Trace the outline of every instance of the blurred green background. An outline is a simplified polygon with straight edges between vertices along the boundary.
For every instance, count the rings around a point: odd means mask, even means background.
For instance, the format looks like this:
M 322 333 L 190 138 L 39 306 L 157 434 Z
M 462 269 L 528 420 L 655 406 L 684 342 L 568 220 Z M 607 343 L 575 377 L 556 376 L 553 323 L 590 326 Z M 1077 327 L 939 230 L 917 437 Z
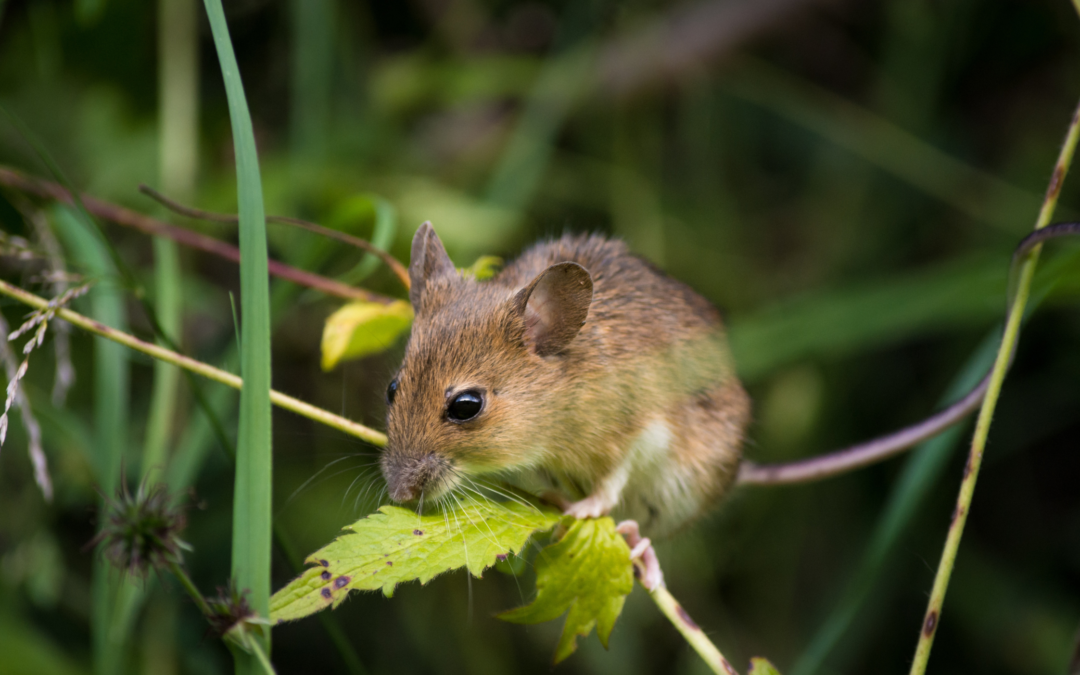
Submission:
M 1080 87 L 1080 18 L 1067 0 L 702 0 L 617 2 L 613 0 L 232 0 L 225 3 L 259 143 L 268 213 L 298 216 L 386 242 L 403 261 L 415 227 L 430 218 L 460 267 L 487 253 L 509 258 L 535 239 L 571 231 L 609 232 L 723 308 L 741 374 L 756 403 L 747 456 L 762 462 L 805 457 L 883 433 L 929 414 L 995 331 L 1003 313 L 1009 253 L 1033 223 Z M 908 668 L 964 463 L 967 427 L 926 449 L 844 477 L 802 487 L 744 489 L 700 524 L 657 547 L 671 590 L 738 667 L 761 654 L 789 673 L 904 673 Z M 0 103 L 24 121 L 80 190 L 235 242 L 234 228 L 177 219 L 134 190 L 141 181 L 203 208 L 235 212 L 235 171 L 224 91 L 202 5 L 188 0 L 0 0 Z M 929 667 L 933 673 L 1065 674 L 1080 621 L 1080 247 L 1054 243 L 1035 282 L 1041 305 L 1029 321 L 1003 396 Z M 62 406 L 51 397 L 56 363 L 51 338 L 33 354 L 25 387 L 42 430 L 56 497 L 48 504 L 35 483 L 18 414 L 0 456 L 0 674 L 92 672 L 91 540 L 101 475 L 94 444 L 119 445 L 133 482 L 151 430 L 156 370 L 142 355 L 96 353 L 93 338 L 71 333 L 75 384 Z M 274 630 L 274 660 L 281 673 L 548 673 L 559 626 L 508 626 L 492 616 L 529 598 L 532 581 L 492 571 L 477 581 L 457 573 L 400 588 L 393 599 L 357 594 L 330 617 L 346 648 L 315 618 Z M 299 555 L 313 550 L 376 505 L 375 450 L 286 412 L 274 412 L 275 518 Z M 320 371 L 321 323 L 344 301 L 274 280 L 274 387 L 381 429 L 384 390 L 402 349 Z M 169 410 L 168 477 L 177 489 L 191 482 L 187 567 L 207 594 L 229 576 L 232 465 L 180 377 Z M 114 627 L 120 656 L 113 673 L 230 673 L 231 659 L 172 579 L 151 578 L 126 624 Z M 109 312 L 140 336 L 152 337 L 145 309 L 68 212 L 4 187 L 0 192 L 2 230 L 42 246 L 35 217 L 58 236 L 69 270 L 99 282 L 77 310 Z M 703 673 L 705 667 L 638 588 L 630 597 L 606 652 L 590 637 L 557 673 Z M 228 261 L 180 249 L 178 337 L 187 353 L 234 370 L 235 334 L 229 294 L 238 295 L 238 269 Z M 271 224 L 270 257 L 325 275 L 358 280 L 356 251 Z M 103 222 L 107 237 L 158 308 L 169 301 L 158 274 L 165 251 L 143 234 Z M 6 119 L 0 124 L 0 163 L 50 177 L 31 145 Z M 41 259 L 23 260 L 5 239 L 2 277 L 50 297 Z M 235 394 L 202 382 L 229 436 L 235 435 Z M 404 291 L 387 270 L 377 269 L 361 285 L 400 298 Z M 1058 221 L 1080 214 L 1076 180 L 1065 183 Z M 295 574 L 285 553 L 275 557 L 276 587 Z M 27 310 L 4 300 L 3 315 L 16 328 Z

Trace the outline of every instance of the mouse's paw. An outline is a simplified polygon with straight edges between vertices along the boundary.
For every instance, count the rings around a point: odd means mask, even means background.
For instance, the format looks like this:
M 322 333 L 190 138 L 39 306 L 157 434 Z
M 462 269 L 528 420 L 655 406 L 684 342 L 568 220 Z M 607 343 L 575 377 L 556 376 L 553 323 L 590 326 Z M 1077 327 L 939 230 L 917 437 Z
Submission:
M 634 565 L 634 570 L 646 590 L 653 591 L 664 584 L 663 575 L 658 559 L 649 539 L 640 535 L 640 530 L 636 521 L 628 520 L 620 523 L 616 526 L 616 531 L 623 535 L 631 549 L 630 559 Z
M 600 495 L 593 495 L 584 499 L 571 503 L 565 507 L 564 514 L 573 516 L 579 519 L 598 518 L 608 513 L 613 506 Z

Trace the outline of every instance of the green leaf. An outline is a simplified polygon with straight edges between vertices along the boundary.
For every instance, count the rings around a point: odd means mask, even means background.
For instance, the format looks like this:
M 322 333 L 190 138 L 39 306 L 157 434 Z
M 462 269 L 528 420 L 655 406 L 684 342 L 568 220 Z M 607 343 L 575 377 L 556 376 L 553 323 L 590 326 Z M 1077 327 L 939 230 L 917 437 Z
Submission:
M 387 305 L 369 302 L 359 301 L 345 305 L 331 315 L 325 322 L 321 346 L 323 371 L 329 371 L 342 360 L 359 358 L 367 355 L 381 352 L 393 346 L 400 335 L 410 328 L 413 318 L 413 309 L 407 301 L 399 300 Z
M 330 606 L 337 607 L 352 590 L 381 590 L 389 598 L 399 583 L 416 580 L 424 584 L 438 574 L 465 566 L 476 577 L 503 557 L 520 551 L 533 533 L 552 528 L 563 516 L 553 509 L 519 501 L 500 503 L 487 500 L 461 500 L 435 513 L 418 516 L 415 512 L 395 506 L 384 506 L 378 512 L 351 525 L 332 543 L 308 557 L 305 562 L 315 565 L 275 594 L 271 600 L 271 619 L 277 622 L 302 618 Z
M 471 277 L 478 281 L 483 281 L 492 278 L 497 274 L 503 263 L 503 259 L 497 256 L 485 255 L 480 257 L 469 267 L 458 270 L 465 276 Z
M 780 675 L 780 671 L 774 667 L 767 659 L 759 657 L 753 657 L 750 661 L 751 668 L 748 675 Z
M 595 626 L 602 644 L 607 648 L 608 639 L 634 581 L 629 547 L 615 529 L 614 521 L 610 518 L 574 520 L 558 542 L 543 549 L 538 555 L 535 565 L 537 576 L 537 596 L 531 604 L 502 613 L 499 618 L 514 623 L 531 624 L 553 620 L 569 610 L 555 656 L 555 663 L 562 661 L 576 650 L 577 636 L 587 636 Z

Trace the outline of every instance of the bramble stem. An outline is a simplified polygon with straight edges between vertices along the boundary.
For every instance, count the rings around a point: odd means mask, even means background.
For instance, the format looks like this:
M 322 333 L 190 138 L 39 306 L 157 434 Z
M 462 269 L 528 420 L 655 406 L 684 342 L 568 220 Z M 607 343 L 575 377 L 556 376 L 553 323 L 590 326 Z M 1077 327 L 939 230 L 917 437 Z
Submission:
M 198 249 L 237 263 L 240 259 L 239 249 L 233 245 L 198 232 L 168 224 L 132 210 L 83 194 L 78 200 L 88 213 L 117 224 L 136 229 L 152 236 L 167 238 L 189 247 Z M 394 302 L 392 298 L 293 267 L 276 260 L 268 260 L 268 271 L 272 275 L 321 292 L 325 294 L 349 300 L 357 300 L 387 304 Z M 77 201 L 69 190 L 59 184 L 25 175 L 8 167 L 0 166 L 0 184 L 25 192 L 74 206 Z
M 389 267 L 407 289 L 412 285 L 408 271 L 400 262 L 384 250 L 361 238 L 308 221 L 292 217 L 268 215 L 265 219 L 269 222 L 290 225 L 329 238 L 334 239 L 373 254 Z M 150 197 L 176 213 L 191 218 L 215 222 L 238 224 L 239 220 L 238 216 L 208 211 L 187 206 L 169 198 L 145 184 L 141 184 L 138 189 L 142 193 Z
M 701 657 L 714 673 L 721 675 L 739 675 L 735 669 L 671 594 L 667 589 L 662 583 L 648 593 L 661 611 L 670 621 L 691 646 Z
M 1021 264 L 1014 300 L 1011 304 L 1002 340 L 992 372 L 988 389 L 980 410 L 956 505 L 924 619 L 910 675 L 921 675 L 925 672 L 947 588 L 968 514 L 984 452 L 990 425 L 1006 372 L 1015 346 L 1041 248 L 1041 243 L 1033 247 Z M 1080 103 L 1070 124 L 1037 219 L 1034 230 L 1039 230 L 1049 225 L 1063 183 L 1071 163 L 1080 133 Z
M 243 381 L 240 377 L 165 348 L 144 341 L 65 308 L 59 308 L 55 315 L 78 327 L 158 359 L 238 390 L 242 389 Z M 285 394 L 271 390 L 271 402 L 275 405 L 378 446 L 386 446 L 386 436 L 380 432 Z M 35 308 L 43 309 L 49 305 L 47 300 L 4 281 L 0 280 L 0 294 L 6 295 Z

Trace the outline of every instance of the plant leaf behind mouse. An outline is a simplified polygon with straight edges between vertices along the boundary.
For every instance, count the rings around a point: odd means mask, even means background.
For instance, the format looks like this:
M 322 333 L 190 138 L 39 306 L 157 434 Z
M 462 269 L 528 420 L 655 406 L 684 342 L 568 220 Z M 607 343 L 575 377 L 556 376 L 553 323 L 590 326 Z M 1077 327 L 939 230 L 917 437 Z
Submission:
M 347 527 L 335 541 L 309 556 L 305 562 L 314 565 L 271 597 L 271 620 L 276 623 L 305 617 L 328 607 L 337 607 L 352 590 L 381 590 L 389 598 L 399 583 L 415 580 L 425 583 L 438 574 L 465 566 L 476 577 L 507 554 L 520 551 L 535 532 L 550 529 L 564 517 L 549 507 L 518 501 L 501 503 L 479 498 L 462 498 L 441 511 L 419 516 L 415 512 L 395 506 L 383 506 L 379 511 Z
M 574 520 L 560 540 L 542 549 L 535 560 L 537 595 L 531 604 L 498 614 L 499 618 L 514 623 L 531 624 L 549 621 L 567 613 L 560 640 L 556 649 L 555 663 L 562 661 L 576 650 L 578 636 L 587 636 L 596 625 L 598 636 L 606 649 L 615 622 L 622 610 L 625 598 L 632 590 L 634 581 L 629 548 L 623 537 L 616 532 L 614 521 L 608 517 L 597 519 Z

